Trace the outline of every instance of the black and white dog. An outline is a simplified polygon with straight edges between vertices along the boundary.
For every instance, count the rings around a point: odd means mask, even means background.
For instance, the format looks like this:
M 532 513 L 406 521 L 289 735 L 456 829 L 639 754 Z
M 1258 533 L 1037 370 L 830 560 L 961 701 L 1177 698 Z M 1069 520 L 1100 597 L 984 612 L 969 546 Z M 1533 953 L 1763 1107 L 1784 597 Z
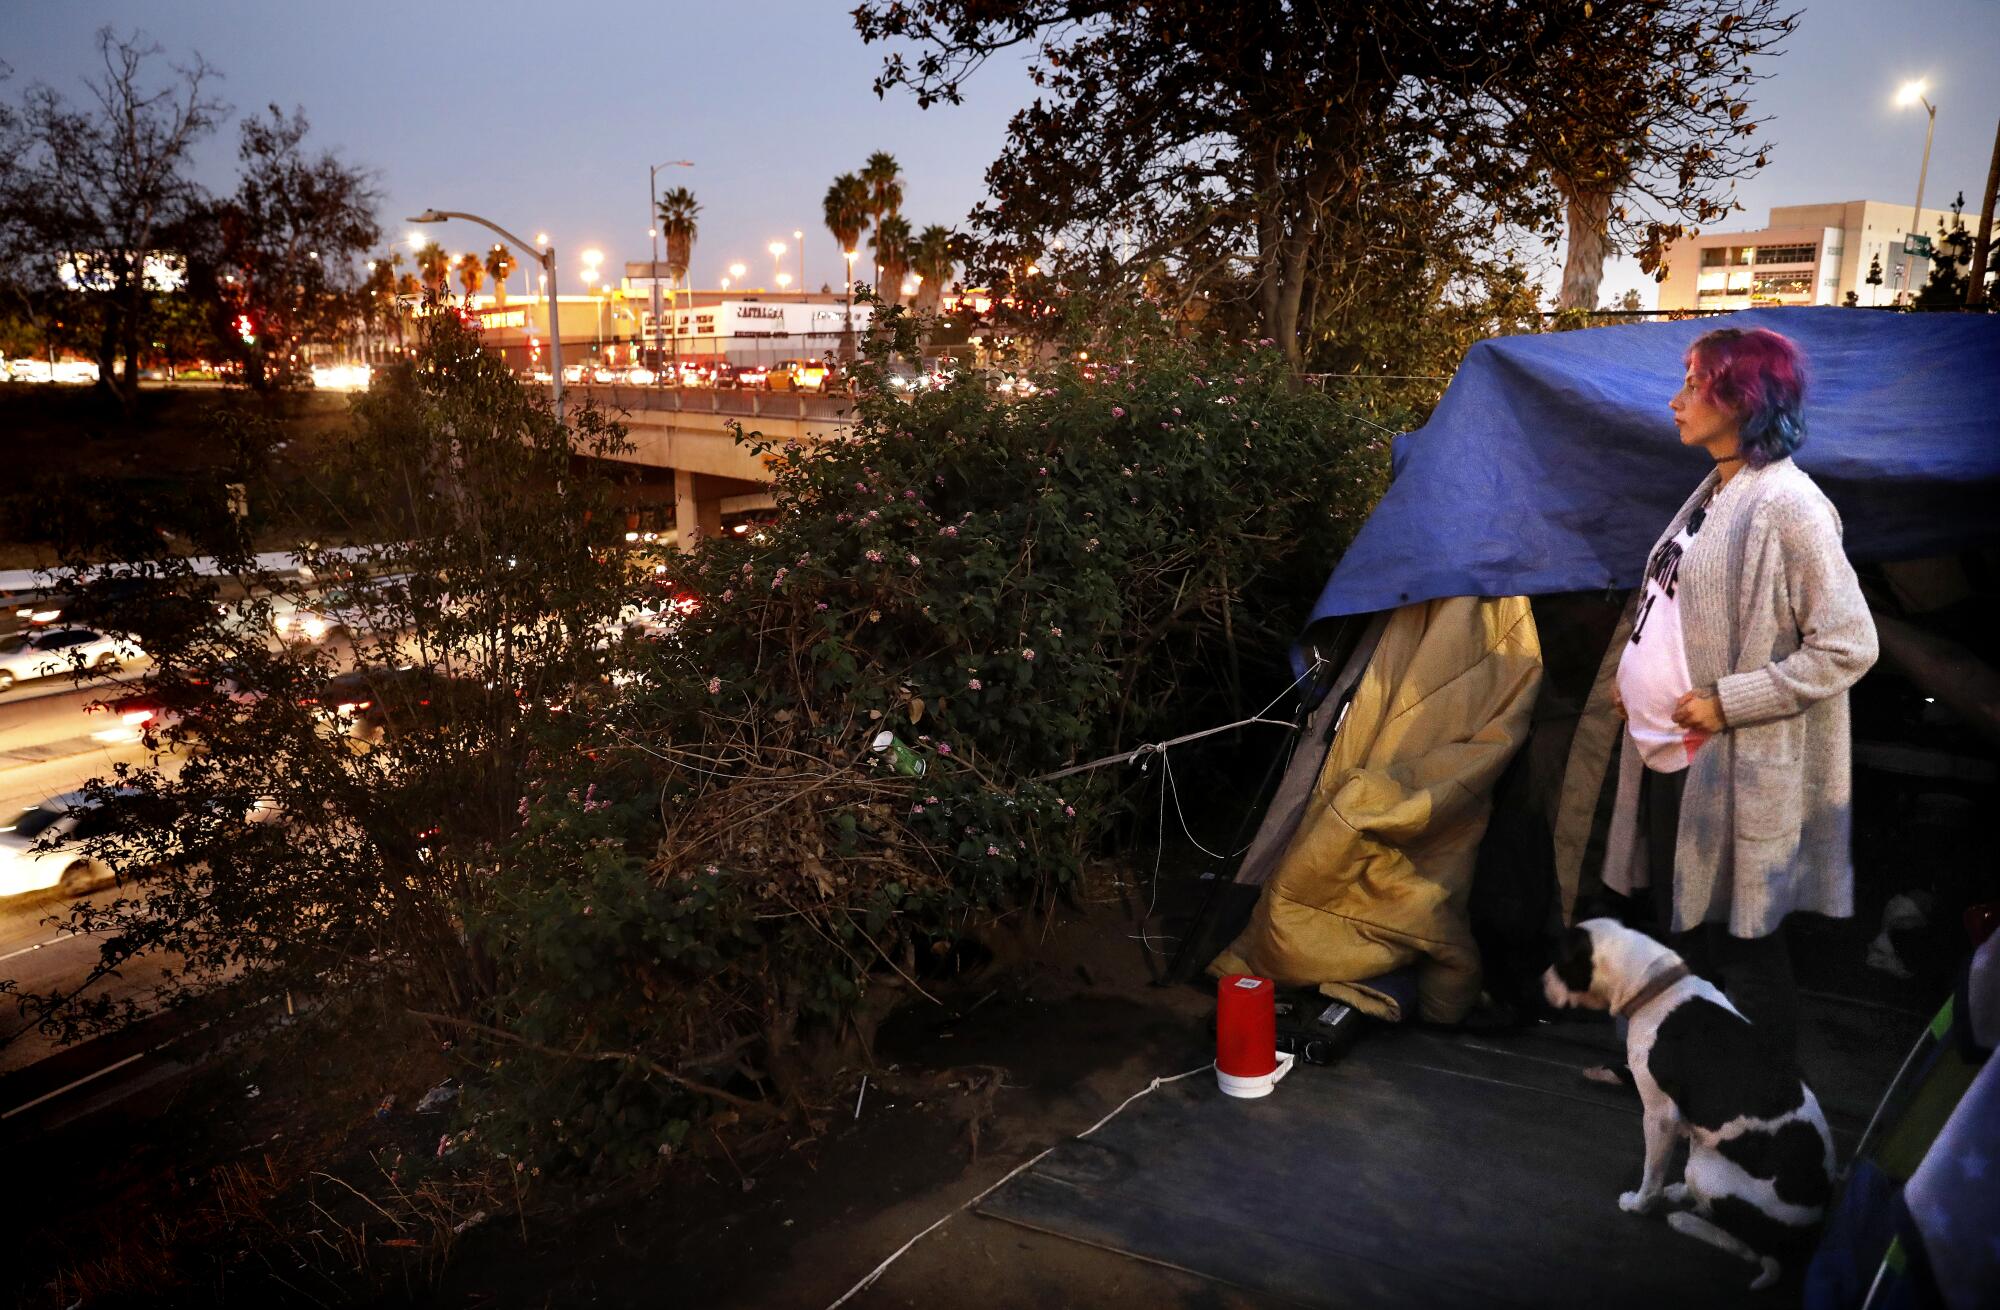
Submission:
M 1550 1004 L 1607 1010 L 1627 1020 L 1627 1061 L 1643 1104 L 1645 1156 L 1641 1185 L 1618 1198 L 1623 1210 L 1646 1214 L 1665 1204 L 1676 1208 L 1667 1221 L 1675 1228 L 1761 1267 L 1752 1289 L 1761 1290 L 1777 1281 L 1783 1260 L 1805 1258 L 1830 1197 L 1834 1150 L 1824 1114 L 1794 1065 L 1765 1052 L 1751 1026 L 1718 988 L 1692 974 L 1676 952 L 1610 919 L 1591 919 L 1566 931 L 1542 983 Z M 1669 1187 L 1664 1179 L 1679 1135 L 1691 1142 L 1683 1182 Z

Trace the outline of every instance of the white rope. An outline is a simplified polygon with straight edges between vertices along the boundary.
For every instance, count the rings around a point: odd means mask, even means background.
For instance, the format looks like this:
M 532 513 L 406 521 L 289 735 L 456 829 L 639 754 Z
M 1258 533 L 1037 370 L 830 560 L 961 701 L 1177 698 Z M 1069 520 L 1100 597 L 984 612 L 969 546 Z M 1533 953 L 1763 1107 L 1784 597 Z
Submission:
M 1037 1154 L 967 1201 L 947 1212 L 896 1250 L 838 1299 L 828 1306 L 826 1310 L 837 1310 L 858 1294 L 874 1284 L 893 1263 L 920 1241 L 959 1213 L 968 1210 L 1022 1173 L 1039 1163 L 1062 1144 L 1058 1143 Z M 1154 1078 L 1146 1087 L 1130 1096 L 1089 1128 L 1078 1134 L 1072 1141 L 1086 1138 L 1110 1121 L 1136 1100 L 1167 1084 L 1203 1073 L 1214 1067 L 1212 1063 L 1175 1075 Z
M 1316 656 L 1312 663 L 1289 685 L 1253 716 L 1230 723 L 1154 743 L 1143 743 L 1129 751 L 1104 757 L 1038 776 L 1030 780 L 1036 782 L 1050 781 L 1114 764 L 1132 764 L 1155 754 L 1163 755 L 1170 748 L 1253 724 L 1266 724 L 1296 731 L 1298 725 L 1292 721 L 1271 719 L 1264 716 L 1321 668 L 1325 662 Z

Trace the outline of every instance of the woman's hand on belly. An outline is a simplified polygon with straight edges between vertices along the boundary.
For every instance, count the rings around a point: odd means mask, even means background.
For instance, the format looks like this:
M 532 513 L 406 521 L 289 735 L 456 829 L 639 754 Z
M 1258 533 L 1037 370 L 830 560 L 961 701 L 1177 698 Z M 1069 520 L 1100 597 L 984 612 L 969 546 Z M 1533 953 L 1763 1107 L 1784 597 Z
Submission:
M 1680 697 L 1672 714 L 1673 723 L 1684 729 L 1712 734 L 1722 731 L 1726 726 L 1719 697 L 1713 688 L 1691 690 Z

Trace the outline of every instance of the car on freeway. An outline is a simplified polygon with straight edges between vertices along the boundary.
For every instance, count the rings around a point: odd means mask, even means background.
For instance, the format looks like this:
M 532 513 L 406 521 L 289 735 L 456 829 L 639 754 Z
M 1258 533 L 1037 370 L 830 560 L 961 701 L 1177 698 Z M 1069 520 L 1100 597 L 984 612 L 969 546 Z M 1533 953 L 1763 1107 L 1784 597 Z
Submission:
M 109 636 L 90 628 L 63 627 L 24 632 L 0 642 L 0 692 L 13 688 L 18 682 L 68 673 L 80 668 L 99 674 L 116 671 L 124 662 L 142 657 L 143 652 L 131 640 Z
M 111 743 L 140 741 L 193 719 L 195 728 L 219 715 L 234 717 L 263 699 L 262 694 L 245 686 L 230 666 L 224 666 L 209 676 L 185 673 L 173 688 L 148 688 L 88 702 L 83 710 L 97 726 L 89 735 L 96 741 Z
M 88 851 L 88 842 L 111 831 L 111 817 L 98 800 L 81 790 L 54 796 L 20 811 L 0 827 L 0 897 L 54 888 L 68 896 L 79 895 L 144 876 L 157 868 L 117 868 L 101 854 Z M 234 823 L 261 824 L 281 820 L 282 810 L 275 800 L 262 797 L 231 817 Z M 179 859 L 190 853 L 181 847 Z
M 581 364 L 571 364 L 564 367 L 562 372 L 564 384 L 582 384 L 585 380 L 585 366 Z
M 0 827 L 0 897 L 56 887 L 65 895 L 78 895 L 117 882 L 117 872 L 102 859 L 85 853 L 82 843 L 106 830 L 99 805 L 80 791 L 57 795 L 21 811 Z
M 620 379 L 619 373 L 608 365 L 599 364 L 590 369 L 590 380 L 595 383 L 607 385 L 617 383 Z
M 623 380 L 629 384 L 639 386 L 654 386 L 660 379 L 660 375 L 642 364 L 631 366 L 625 373 Z
M 822 392 L 837 384 L 837 368 L 825 360 L 785 360 L 771 368 L 768 378 L 768 388 L 774 391 Z
M 742 389 L 755 390 L 769 390 L 770 367 L 760 363 L 739 366 L 736 370 L 736 385 Z
M 477 680 L 413 666 L 355 669 L 331 678 L 312 699 L 320 724 L 357 754 L 369 753 L 410 733 L 436 729 L 490 712 L 514 713 L 518 708 L 518 697 Z
M 277 636 L 287 642 L 323 643 L 338 637 L 348 638 L 397 630 L 408 609 L 408 574 L 392 574 L 337 585 L 322 592 L 314 603 L 273 608 L 272 623 Z

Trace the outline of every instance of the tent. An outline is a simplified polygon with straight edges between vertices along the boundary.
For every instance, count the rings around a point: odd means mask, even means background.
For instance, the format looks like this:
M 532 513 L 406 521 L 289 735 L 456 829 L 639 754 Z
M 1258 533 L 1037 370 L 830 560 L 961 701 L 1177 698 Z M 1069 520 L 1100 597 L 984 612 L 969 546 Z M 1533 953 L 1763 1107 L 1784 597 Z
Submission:
M 1668 408 L 1692 340 L 1715 327 L 1769 327 L 1799 342 L 1809 362 L 1808 439 L 1797 458 L 1840 510 L 1849 556 L 1862 567 L 1882 632 L 1883 660 L 1991 735 L 1996 717 L 1992 650 L 1974 650 L 1989 625 L 2000 507 L 2000 317 L 1811 307 L 1493 339 L 1473 347 L 1426 426 L 1394 443 L 1392 485 L 1326 583 L 1294 658 L 1321 688 L 1226 897 L 1190 937 L 1182 961 L 1271 974 L 1285 985 L 1310 985 L 1382 1018 L 1463 1019 L 1500 955 L 1521 975 L 1538 936 L 1571 915 L 1591 885 L 1604 814 L 1603 784 L 1619 729 L 1608 705 L 1612 643 L 1654 537 L 1709 467 L 1704 453 L 1680 447 Z M 1242 933 L 1210 960 L 1216 941 L 1247 917 Z

